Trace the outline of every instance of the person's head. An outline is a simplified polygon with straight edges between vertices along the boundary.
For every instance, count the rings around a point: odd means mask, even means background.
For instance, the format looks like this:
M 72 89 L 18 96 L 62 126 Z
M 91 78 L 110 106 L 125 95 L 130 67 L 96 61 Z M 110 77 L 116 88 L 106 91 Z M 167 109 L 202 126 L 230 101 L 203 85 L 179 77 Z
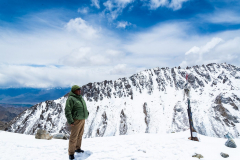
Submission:
M 81 87 L 77 86 L 79 85 L 74 85 L 74 87 L 73 85 L 71 90 L 74 94 L 79 95 L 81 94 Z

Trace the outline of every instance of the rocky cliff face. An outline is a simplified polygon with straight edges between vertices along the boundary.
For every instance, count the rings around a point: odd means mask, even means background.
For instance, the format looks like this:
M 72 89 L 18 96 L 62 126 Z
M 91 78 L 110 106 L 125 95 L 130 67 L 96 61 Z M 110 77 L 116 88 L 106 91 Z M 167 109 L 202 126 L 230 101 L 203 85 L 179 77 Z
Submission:
M 143 71 L 128 78 L 121 78 L 115 81 L 106 81 L 86 84 L 82 88 L 82 92 L 83 96 L 86 101 L 90 114 L 86 122 L 84 136 L 85 138 L 92 137 L 110 136 L 141 133 L 165 133 L 185 131 L 189 128 L 187 113 L 187 102 L 183 98 L 183 88 L 186 72 L 194 74 L 194 78 L 190 83 L 192 88 L 191 93 L 191 104 L 194 124 L 197 131 L 201 134 L 209 136 L 221 137 L 229 131 L 235 138 L 240 135 L 240 72 L 240 68 L 229 64 L 209 64 L 207 65 L 188 67 L 186 69 L 176 68 L 156 68 Z M 64 110 L 67 94 L 65 96 L 53 101 L 48 101 L 40 103 L 27 110 L 10 122 L 8 131 L 27 134 L 35 134 L 38 127 L 46 130 L 51 133 L 60 132 L 69 133 L 64 114 Z

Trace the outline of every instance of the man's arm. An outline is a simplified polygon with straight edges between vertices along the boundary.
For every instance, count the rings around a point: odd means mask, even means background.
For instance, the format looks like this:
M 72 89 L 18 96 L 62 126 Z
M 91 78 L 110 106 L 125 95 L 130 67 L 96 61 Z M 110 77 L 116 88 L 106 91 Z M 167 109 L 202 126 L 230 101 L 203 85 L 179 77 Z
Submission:
M 71 99 L 67 99 L 65 107 L 65 115 L 67 119 L 67 121 L 69 124 L 73 124 L 74 122 L 73 118 L 72 117 L 72 111 L 73 105 L 74 105 L 72 100 Z

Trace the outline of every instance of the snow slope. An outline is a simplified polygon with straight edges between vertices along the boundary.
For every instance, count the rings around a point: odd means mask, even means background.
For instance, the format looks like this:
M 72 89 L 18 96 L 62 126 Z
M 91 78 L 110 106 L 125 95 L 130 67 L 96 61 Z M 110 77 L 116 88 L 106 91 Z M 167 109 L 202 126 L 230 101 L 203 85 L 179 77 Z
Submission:
M 83 154 L 75 154 L 76 160 L 118 160 L 146 160 L 144 159 L 153 160 L 198 160 L 192 157 L 195 153 L 201 154 L 205 157 L 201 160 L 218 160 L 223 158 L 219 155 L 222 152 L 229 154 L 228 160 L 238 160 L 240 156 L 240 139 L 234 139 L 238 147 L 236 148 L 229 148 L 224 145 L 226 139 L 212 137 L 200 136 L 201 142 L 190 141 L 186 138 L 190 135 L 189 130 L 184 132 L 168 134 L 157 134 L 145 133 L 133 135 L 125 135 L 108 137 L 88 138 L 83 140 L 82 148 L 86 152 Z M 27 135 L 0 131 L 0 160 L 44 160 L 48 159 L 55 160 L 64 160 L 68 159 L 68 140 L 40 140 L 31 135 Z
M 222 63 L 220 64 L 211 64 L 199 66 L 187 67 L 186 69 L 176 68 L 156 68 L 143 71 L 128 78 L 121 78 L 115 81 L 107 81 L 90 83 L 82 87 L 82 92 L 83 96 L 86 101 L 90 115 L 86 122 L 84 136 L 88 138 L 121 135 L 131 135 L 141 133 L 167 133 L 184 131 L 189 128 L 187 113 L 187 105 L 186 100 L 183 100 L 183 86 L 185 82 L 185 76 L 187 72 L 193 74 L 194 78 L 190 85 L 192 86 L 191 95 L 191 102 L 193 117 L 193 121 L 196 129 L 200 134 L 215 137 L 222 137 L 229 131 L 236 139 L 240 134 L 240 68 L 229 64 Z M 7 130 L 11 132 L 30 134 L 35 134 L 38 128 L 45 129 L 51 133 L 56 133 L 60 132 L 69 133 L 65 125 L 66 121 L 64 110 L 67 95 L 56 100 L 44 102 L 37 104 L 24 112 L 13 120 Z

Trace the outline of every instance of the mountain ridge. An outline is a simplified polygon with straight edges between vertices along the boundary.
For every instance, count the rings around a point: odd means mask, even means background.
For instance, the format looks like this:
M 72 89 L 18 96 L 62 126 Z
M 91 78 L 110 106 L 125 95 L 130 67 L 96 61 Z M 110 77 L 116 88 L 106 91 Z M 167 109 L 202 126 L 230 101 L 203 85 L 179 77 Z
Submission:
M 183 100 L 183 88 L 186 73 L 192 73 L 195 77 L 194 82 L 190 83 L 192 88 L 191 95 L 192 95 L 191 102 L 194 124 L 198 133 L 209 136 L 218 137 L 222 137 L 227 132 L 232 133 L 234 137 L 238 137 L 240 132 L 240 128 L 239 124 L 240 120 L 240 95 L 239 91 L 240 77 L 240 68 L 232 65 L 223 63 L 219 64 L 215 63 L 200 66 L 198 65 L 182 69 L 179 67 L 170 68 L 166 67 L 162 68 L 157 67 L 152 69 L 148 69 L 128 77 L 120 78 L 114 81 L 107 81 L 88 83 L 82 87 L 82 94 L 87 104 L 90 115 L 86 122 L 84 136 L 86 138 L 127 134 L 146 133 L 167 133 L 184 131 L 189 128 L 186 109 L 186 101 Z M 35 105 L 31 108 L 27 110 L 10 122 L 8 131 L 27 134 L 34 134 L 39 127 L 47 130 L 51 133 L 60 132 L 69 133 L 64 114 L 64 110 L 67 94 L 56 100 L 42 102 Z

